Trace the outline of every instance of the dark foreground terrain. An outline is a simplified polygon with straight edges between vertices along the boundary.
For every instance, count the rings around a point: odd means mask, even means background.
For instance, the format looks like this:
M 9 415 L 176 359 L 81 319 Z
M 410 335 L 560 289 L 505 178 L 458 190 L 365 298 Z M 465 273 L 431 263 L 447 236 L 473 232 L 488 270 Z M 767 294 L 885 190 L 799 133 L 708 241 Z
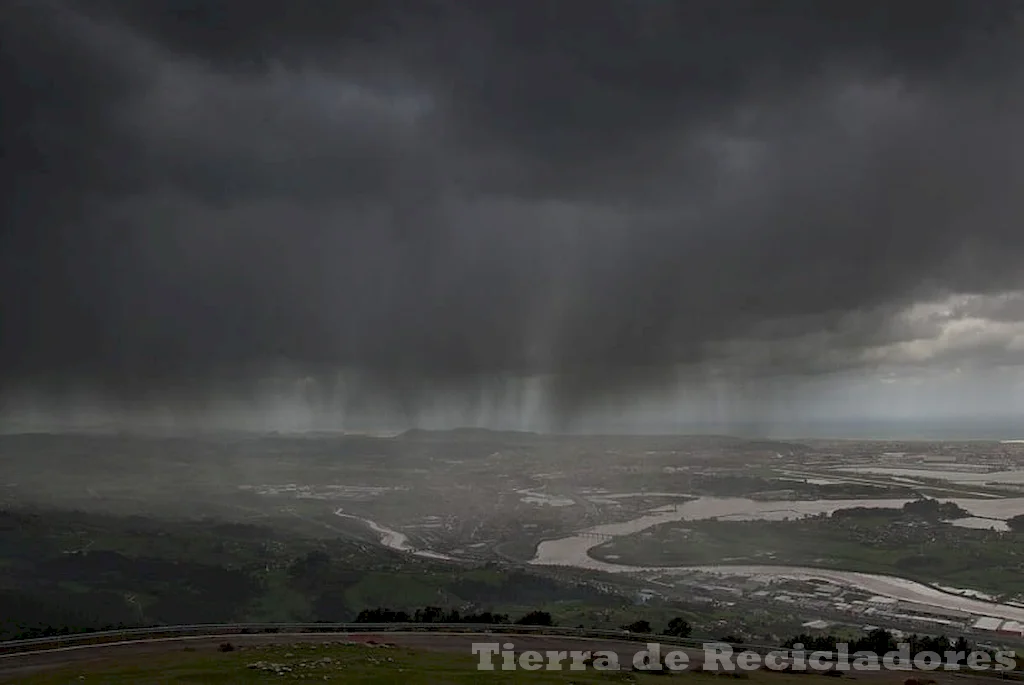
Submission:
M 849 673 L 840 679 L 817 674 L 789 674 L 762 670 L 741 674 L 702 672 L 703 654 L 698 650 L 687 650 L 691 669 L 674 674 L 634 673 L 630 665 L 634 654 L 645 645 L 635 642 L 618 642 L 544 636 L 496 635 L 393 634 L 375 635 L 231 635 L 232 652 L 222 652 L 225 637 L 177 638 L 156 641 L 0 657 L 0 683 L 21 683 L 25 685 L 55 685 L 59 683 L 90 683 L 144 685 L 173 682 L 181 684 L 295 682 L 421 683 L 428 685 L 443 683 L 655 683 L 667 681 L 687 683 L 718 682 L 724 677 L 771 685 L 840 682 L 902 683 L 914 673 L 900 672 Z M 477 671 L 478 660 L 471 652 L 473 642 L 511 641 L 517 651 L 613 650 L 618 656 L 622 671 L 502 671 L 496 657 L 494 671 Z M 990 682 L 992 678 L 949 673 L 931 673 L 927 675 L 937 683 Z

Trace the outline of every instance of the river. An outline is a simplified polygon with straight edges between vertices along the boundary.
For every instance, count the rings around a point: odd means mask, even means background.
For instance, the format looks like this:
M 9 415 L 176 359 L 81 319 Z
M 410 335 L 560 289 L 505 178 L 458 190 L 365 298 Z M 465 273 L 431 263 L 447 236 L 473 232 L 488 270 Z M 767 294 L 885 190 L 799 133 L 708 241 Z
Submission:
M 853 507 L 898 508 L 912 499 L 828 500 L 769 502 L 740 498 L 698 497 L 682 504 L 665 506 L 629 521 L 595 526 L 563 538 L 541 542 L 530 564 L 541 566 L 565 566 L 611 573 L 631 573 L 644 572 L 668 575 L 698 573 L 803 580 L 814 579 L 861 589 L 874 594 L 932 606 L 954 609 L 978 616 L 989 616 L 1024 622 L 1024 607 L 990 602 L 955 594 L 899 577 L 848 571 L 789 566 L 751 565 L 722 565 L 663 567 L 626 565 L 597 560 L 589 556 L 590 549 L 604 542 L 606 538 L 633 534 L 663 523 L 714 518 L 725 520 L 781 520 L 832 512 Z M 993 500 L 962 499 L 950 499 L 976 517 L 1001 521 L 1024 512 L 1024 497 Z M 422 557 L 452 561 L 460 561 L 454 557 L 411 547 L 406 535 L 368 519 L 348 514 L 337 508 L 335 515 L 361 521 L 378 534 L 381 544 L 396 550 Z
M 781 520 L 831 512 L 852 507 L 898 508 L 912 499 L 834 500 L 767 502 L 738 498 L 700 497 L 671 508 L 663 507 L 652 513 L 625 522 L 595 526 L 574 535 L 540 543 L 531 564 L 549 566 L 568 566 L 612 573 L 658 572 L 666 575 L 699 572 L 727 575 L 772 577 L 782 579 L 816 579 L 862 589 L 875 594 L 912 602 L 955 609 L 977 615 L 1024 621 L 1024 608 L 963 597 L 898 577 L 845 571 L 785 566 L 718 565 L 710 566 L 648 567 L 612 563 L 591 558 L 588 550 L 606 541 L 601 536 L 615 537 L 636 533 L 662 523 L 715 518 L 723 520 Z M 993 500 L 958 499 L 950 499 L 976 517 L 1003 520 L 1024 512 L 1024 497 Z
M 379 524 L 372 520 L 345 513 L 342 508 L 335 510 L 334 514 L 340 517 L 361 521 L 377 534 L 382 545 L 395 550 L 426 558 L 453 561 L 458 561 L 455 558 L 439 553 L 428 550 L 418 549 L 411 546 L 408 541 L 408 537 L 404 534 Z

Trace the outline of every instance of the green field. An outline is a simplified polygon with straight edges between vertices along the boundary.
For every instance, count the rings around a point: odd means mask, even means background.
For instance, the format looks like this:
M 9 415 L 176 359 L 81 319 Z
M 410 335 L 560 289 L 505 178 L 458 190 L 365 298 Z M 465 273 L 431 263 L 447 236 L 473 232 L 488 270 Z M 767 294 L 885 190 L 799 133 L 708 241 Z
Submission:
M 105 685 L 203 685 L 283 682 L 316 683 L 329 682 L 428 685 L 491 683 L 573 683 L 578 684 L 683 682 L 694 683 L 722 681 L 722 676 L 698 671 L 667 674 L 651 674 L 630 672 L 572 671 L 551 672 L 501 671 L 496 659 L 496 671 L 478 672 L 476 657 L 468 655 L 363 646 L 291 646 L 257 647 L 226 653 L 200 651 L 123 659 L 115 666 L 77 666 L 10 681 L 26 685 L 65 685 L 69 683 L 101 683 Z M 816 675 L 790 675 L 764 671 L 737 675 L 747 682 L 776 684 L 833 682 L 834 678 Z M 275 665 L 262 670 L 250 666 L 261 662 Z

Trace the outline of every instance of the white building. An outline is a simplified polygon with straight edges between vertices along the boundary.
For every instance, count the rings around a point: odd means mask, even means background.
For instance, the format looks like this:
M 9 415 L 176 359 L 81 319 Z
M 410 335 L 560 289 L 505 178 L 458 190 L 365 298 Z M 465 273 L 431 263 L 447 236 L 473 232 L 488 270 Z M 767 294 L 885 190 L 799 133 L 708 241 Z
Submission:
M 991 617 L 981 617 L 975 621 L 972 627 L 977 630 L 990 631 L 997 631 L 1003 622 L 1003 619 Z
M 829 628 L 832 624 L 829 622 L 822 620 L 815 620 L 802 624 L 802 627 L 814 630 L 825 630 Z

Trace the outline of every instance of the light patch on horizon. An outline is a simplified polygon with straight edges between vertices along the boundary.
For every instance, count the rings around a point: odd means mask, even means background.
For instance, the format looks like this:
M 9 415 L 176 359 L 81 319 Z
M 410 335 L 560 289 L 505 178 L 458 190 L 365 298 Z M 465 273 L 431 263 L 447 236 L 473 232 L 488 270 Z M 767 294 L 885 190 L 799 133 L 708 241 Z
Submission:
M 1018 296 L 1019 292 L 993 295 L 954 295 L 937 302 L 920 303 L 912 306 L 900 316 L 910 326 L 932 334 L 909 340 L 900 341 L 866 350 L 864 360 L 872 364 L 917 366 L 935 363 L 944 366 L 955 363 L 958 374 L 966 366 L 1011 366 L 1024 364 L 1024 321 L 995 320 L 976 314 L 997 309 L 1000 304 Z

